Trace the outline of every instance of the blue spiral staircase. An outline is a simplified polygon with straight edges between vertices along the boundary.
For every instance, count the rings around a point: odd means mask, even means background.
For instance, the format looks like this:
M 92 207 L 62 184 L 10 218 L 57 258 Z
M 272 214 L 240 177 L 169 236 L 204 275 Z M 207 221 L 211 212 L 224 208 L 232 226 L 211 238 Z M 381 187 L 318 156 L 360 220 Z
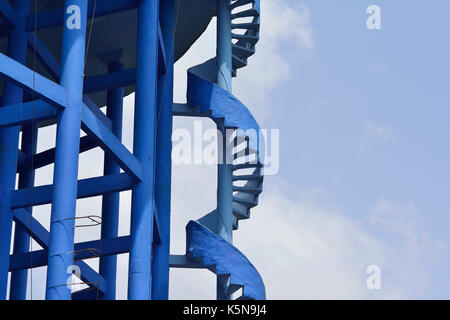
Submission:
M 215 84 L 217 65 L 215 58 L 188 70 L 188 78 L 187 101 L 190 107 L 208 115 L 215 121 L 222 120 L 226 129 L 232 130 L 233 134 L 230 138 L 234 146 L 232 154 L 233 158 L 233 230 L 239 230 L 239 221 L 250 219 L 250 210 L 258 204 L 258 198 L 263 186 L 263 175 L 259 136 L 259 126 L 245 105 L 230 93 Z M 230 296 L 242 288 L 242 294 L 238 299 L 264 300 L 266 298 L 263 280 L 256 269 L 243 253 L 215 232 L 212 221 L 217 209 L 196 221 L 190 221 L 186 227 L 187 237 L 187 258 L 198 263 L 218 275 L 229 275 L 228 295 Z M 247 65 L 247 59 L 255 53 L 255 46 L 259 39 L 260 17 L 260 0 L 236 0 L 231 3 L 232 47 L 232 75 L 237 77 L 237 70 Z M 240 34 L 235 32 L 241 30 Z

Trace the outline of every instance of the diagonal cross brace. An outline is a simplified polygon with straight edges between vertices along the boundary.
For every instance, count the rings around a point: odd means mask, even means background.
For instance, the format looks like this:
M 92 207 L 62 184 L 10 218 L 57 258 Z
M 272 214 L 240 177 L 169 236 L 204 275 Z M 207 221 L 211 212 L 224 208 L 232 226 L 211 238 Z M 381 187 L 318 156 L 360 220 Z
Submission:
M 138 181 L 142 181 L 143 171 L 141 163 L 121 142 L 96 116 L 87 106 L 83 104 L 82 109 L 82 129 L 94 139 L 103 150 L 110 152 L 115 161 L 120 165 L 120 167 L 134 179 Z
M 67 92 L 63 87 L 56 83 L 31 70 L 22 64 L 9 57 L 4 54 L 0 53 L 0 77 L 5 79 L 30 92 L 35 92 L 38 97 L 57 107 L 64 108 L 67 101 Z
M 13 218 L 16 223 L 20 224 L 25 231 L 41 246 L 45 249 L 48 249 L 50 234 L 36 219 L 31 216 L 29 212 L 25 209 L 19 209 L 13 211 Z M 105 280 L 99 274 L 83 261 L 75 261 L 74 264 L 80 267 L 82 281 L 89 283 L 88 285 L 92 287 L 97 287 L 93 284 L 99 283 L 99 289 L 101 292 L 105 292 Z M 40 259 L 42 260 L 42 256 Z
M 11 25 L 15 26 L 17 19 L 17 14 L 16 10 L 9 5 L 6 1 L 0 1 L 0 16 L 1 16 L 7 20 Z

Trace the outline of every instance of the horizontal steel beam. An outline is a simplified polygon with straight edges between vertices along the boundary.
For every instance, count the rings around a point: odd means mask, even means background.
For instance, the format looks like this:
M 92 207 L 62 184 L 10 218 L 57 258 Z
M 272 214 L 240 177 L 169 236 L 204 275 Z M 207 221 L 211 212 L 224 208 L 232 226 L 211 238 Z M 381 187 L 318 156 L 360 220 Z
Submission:
M 126 253 L 129 252 L 130 242 L 130 236 L 122 236 L 120 237 L 83 242 L 74 244 L 75 260 L 77 262 L 88 259 L 97 258 L 101 256 L 106 256 Z M 25 253 L 17 253 L 10 256 L 10 271 L 32 268 L 41 267 L 47 265 L 48 249 L 43 249 Z
M 185 255 L 170 255 L 169 258 L 169 264 L 171 268 L 184 268 L 201 269 L 205 269 L 205 265 L 204 267 L 200 259 L 193 259 L 189 258 Z
M 196 117 L 211 117 L 211 112 L 209 111 L 204 112 L 200 111 L 200 106 L 193 107 L 187 104 L 174 103 L 172 109 L 173 116 L 177 116 Z
M 5 106 L 0 109 L 0 127 L 7 127 L 21 125 L 29 123 L 35 120 L 37 121 L 44 120 L 56 117 L 57 113 L 57 109 L 52 105 L 42 100 L 35 100 L 29 102 L 21 103 L 14 105 Z
M 87 14 L 88 18 L 92 18 L 95 13 L 95 17 L 99 17 L 124 11 L 131 10 L 136 8 L 140 0 L 97 0 L 96 7 L 94 2 L 90 1 L 88 5 L 88 12 Z M 26 28 L 28 32 L 63 25 L 64 11 L 63 9 L 54 9 L 56 10 L 51 10 L 40 13 L 35 16 L 35 14 L 30 14 L 27 18 L 27 23 Z
M 134 181 L 125 173 L 123 173 L 105 176 L 85 179 L 78 181 L 77 199 L 86 198 L 98 196 L 110 193 L 119 192 L 129 190 L 134 186 Z M 12 192 L 12 208 L 15 209 L 46 204 L 51 203 L 53 199 L 53 185 L 45 185 L 32 188 L 22 189 L 16 190 Z
M 46 166 L 54 163 L 56 148 L 52 148 L 47 150 L 46 150 L 37 154 L 33 156 L 33 169 L 35 170 Z M 94 142 L 90 136 L 85 136 L 80 138 L 80 154 L 98 147 L 98 144 Z M 27 161 L 31 161 L 31 158 L 26 156 L 24 153 L 19 150 L 18 171 L 20 172 Z
M 98 75 L 85 78 L 84 83 L 84 94 L 87 94 L 101 91 L 129 86 L 135 84 L 136 80 L 136 68 L 121 71 L 108 73 L 109 74 Z

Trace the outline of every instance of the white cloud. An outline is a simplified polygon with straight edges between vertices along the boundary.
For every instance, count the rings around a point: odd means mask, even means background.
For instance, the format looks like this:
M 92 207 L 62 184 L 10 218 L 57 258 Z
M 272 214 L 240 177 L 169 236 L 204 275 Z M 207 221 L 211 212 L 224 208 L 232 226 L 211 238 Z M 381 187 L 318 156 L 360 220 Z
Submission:
M 292 79 L 293 75 L 291 71 L 293 66 L 310 55 L 315 48 L 314 34 L 309 10 L 306 5 L 300 2 L 294 4 L 285 2 L 281 5 L 275 1 L 261 1 L 261 38 L 256 47 L 256 54 L 248 59 L 248 66 L 238 70 L 238 75 L 235 81 L 234 89 L 236 96 L 245 102 L 260 122 L 270 116 L 274 106 L 266 104 L 268 99 L 275 88 Z
M 380 200 L 360 218 L 352 217 L 337 205 L 328 203 L 328 192 L 320 188 L 301 190 L 275 177 L 268 177 L 265 183 L 265 189 L 256 208 L 252 209 L 250 220 L 241 221 L 239 229 L 233 235 L 235 245 L 244 253 L 260 272 L 264 280 L 268 299 L 382 299 L 425 298 L 429 283 L 428 262 L 435 257 L 440 247 L 428 239 L 428 235 L 421 227 L 421 218 L 414 206 Z M 204 167 L 193 166 L 193 171 L 189 172 L 183 168 L 175 169 L 174 183 L 178 186 L 174 192 L 173 229 L 172 247 L 184 251 L 184 226 L 189 219 L 194 219 L 207 212 L 214 203 L 215 190 L 214 173 Z M 184 270 L 176 270 L 171 276 L 171 298 L 194 298 L 215 299 L 214 282 L 209 271 L 199 272 L 189 272 L 189 280 L 183 277 Z M 374 264 L 380 266 L 382 273 L 382 290 L 368 290 L 366 286 L 366 267 Z M 184 187 L 188 181 L 202 187 L 190 192 Z M 209 205 L 195 205 L 206 194 Z
M 414 205 L 410 204 L 404 204 L 392 202 L 381 198 L 376 204 L 370 215 L 369 220 L 372 225 L 382 227 L 387 233 L 399 236 L 411 243 L 417 243 L 422 241 L 416 237 L 418 236 L 416 231 L 423 220 L 423 218 L 417 211 Z
M 260 271 L 265 281 L 269 298 L 278 299 L 372 299 L 409 298 L 424 297 L 428 286 L 427 259 L 436 255 L 439 245 L 432 244 L 427 235 L 420 227 L 420 217 L 412 205 L 393 204 L 384 200 L 377 202 L 368 222 L 363 217 L 369 216 L 363 214 L 358 218 L 351 217 L 337 206 L 328 204 L 315 196 L 316 192 L 300 191 L 294 186 L 269 178 L 259 206 L 252 210 L 252 219 L 248 222 L 243 222 L 235 237 L 237 246 L 245 252 Z M 366 267 L 373 264 L 380 265 L 382 272 L 382 291 L 366 289 Z M 396 232 L 396 241 L 384 236 L 386 232 Z M 376 224 L 379 229 L 372 229 Z

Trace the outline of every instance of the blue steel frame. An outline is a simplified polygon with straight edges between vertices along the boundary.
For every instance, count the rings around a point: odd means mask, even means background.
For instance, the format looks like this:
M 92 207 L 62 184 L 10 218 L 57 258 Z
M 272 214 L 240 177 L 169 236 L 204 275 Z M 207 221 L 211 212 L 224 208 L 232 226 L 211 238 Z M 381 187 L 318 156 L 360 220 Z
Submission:
M 172 121 L 173 39 L 174 1 L 163 1 L 160 20 L 159 1 L 150 0 L 134 1 L 98 1 L 96 15 L 110 14 L 137 7 L 139 13 L 138 30 L 138 69 L 123 71 L 118 63 L 110 62 L 108 75 L 83 79 L 87 18 L 93 15 L 92 4 L 85 0 L 65 0 L 64 19 L 53 12 L 44 12 L 36 22 L 36 30 L 64 23 L 73 12 L 69 7 L 76 5 L 80 9 L 81 27 L 70 29 L 64 24 L 61 67 L 40 41 L 33 38 L 34 19 L 30 12 L 30 0 L 14 0 L 12 6 L 4 0 L 0 2 L 0 13 L 10 24 L 8 56 L 0 54 L 0 74 L 5 80 L 3 103 L 4 107 L 0 108 L 0 178 L 1 184 L 0 219 L 0 299 L 6 299 L 8 272 L 12 273 L 10 299 L 26 299 L 27 268 L 48 264 L 46 299 L 81 299 L 93 297 L 97 290 L 86 290 L 72 294 L 70 286 L 66 286 L 70 265 L 80 266 L 82 281 L 99 290 L 101 299 L 115 299 L 116 265 L 116 254 L 130 252 L 129 299 L 151 299 L 152 264 L 159 275 L 156 284 L 161 299 L 168 298 L 169 248 L 169 227 L 164 228 L 164 235 L 159 235 L 159 224 L 153 227 L 156 207 L 160 207 L 160 217 L 168 225 L 170 217 L 171 125 Z M 87 251 L 74 260 L 74 252 L 101 245 L 99 241 L 74 244 L 73 231 L 77 198 L 90 197 L 103 194 L 102 218 L 102 250 L 99 274 L 82 261 L 90 255 Z M 135 140 L 133 155 L 121 144 L 123 86 L 136 83 Z M 99 146 L 106 150 L 104 176 L 77 181 L 79 153 Z M 31 156 L 35 152 L 38 122 L 53 118 L 57 119 L 57 135 L 56 148 Z M 133 190 L 131 236 L 118 237 L 119 191 Z M 42 62 L 59 83 L 51 81 L 25 67 L 27 45 L 33 46 Z M 52 203 L 51 227 L 49 232 L 30 216 L 32 205 Z M 54 162 L 54 185 L 33 188 L 34 170 Z M 107 90 L 107 118 L 101 115 L 83 94 Z M 34 251 L 32 261 L 29 252 L 29 233 L 45 250 Z M 161 101 L 159 132 L 154 131 L 158 97 Z M 11 229 L 13 218 L 15 222 L 14 254 L 10 257 Z M 23 102 L 23 89 L 33 93 L 36 99 L 29 102 Z M 23 125 L 23 147 L 18 150 L 19 132 Z M 19 174 L 19 189 L 15 190 L 14 184 L 17 166 Z M 155 179 L 155 165 L 166 172 Z M 170 191 L 155 194 L 155 185 Z M 80 127 L 89 135 L 80 139 Z M 158 94 L 158 83 L 164 84 L 162 92 Z M 153 246 L 157 254 L 151 259 Z M 160 151 L 155 158 L 156 148 Z
M 7 299 L 8 273 L 11 272 L 10 299 L 26 299 L 28 269 L 47 265 L 46 299 L 116 299 L 117 254 L 129 252 L 128 299 L 168 299 L 169 267 L 207 268 L 217 274 L 217 299 L 230 299 L 236 290 L 244 288 L 243 298 L 265 299 L 265 291 L 261 278 L 249 261 L 232 244 L 232 231 L 237 229 L 238 220 L 246 219 L 262 187 L 261 162 L 235 165 L 226 161 L 230 155 L 223 149 L 223 162 L 218 167 L 217 209 L 202 219 L 187 225 L 187 254 L 179 256 L 170 256 L 171 139 L 173 115 L 213 117 L 224 139 L 220 144 L 225 149 L 230 137 L 225 133 L 228 128 L 259 129 L 247 108 L 231 95 L 231 79 L 237 68 L 245 66 L 247 57 L 254 53 L 254 47 L 259 35 L 259 0 L 217 0 L 217 51 L 215 79 L 203 79 L 193 71 L 189 74 L 188 106 L 173 104 L 175 0 L 97 0 L 96 8 L 87 0 L 65 0 L 64 9 L 39 13 L 37 21 L 30 11 L 30 0 L 13 0 L 11 6 L 6 0 L 0 0 L 0 14 L 8 24 L 0 26 L 0 37 L 8 36 L 8 54 L 0 54 L 0 75 L 5 81 L 0 118 L 0 299 Z M 84 78 L 87 20 L 95 14 L 100 16 L 119 12 L 138 8 L 137 68 L 124 70 L 119 61 L 108 61 L 108 74 Z M 74 244 L 76 199 L 103 195 L 101 239 Z M 134 146 L 131 154 L 121 142 L 124 87 L 135 84 Z M 100 146 L 105 152 L 104 176 L 78 180 L 78 158 L 80 153 Z M 33 32 L 38 30 L 63 24 L 61 65 Z M 38 124 L 47 119 L 57 119 L 56 147 L 36 154 Z M 131 227 L 130 235 L 118 237 L 119 192 L 132 189 Z M 53 185 L 34 187 L 34 170 L 55 163 Z M 32 207 L 43 204 L 52 204 L 50 231 L 32 217 Z M 55 81 L 50 80 L 25 66 L 28 45 Z M 66 282 L 73 264 L 79 268 L 81 280 L 90 288 L 72 293 Z M 107 112 L 106 117 L 86 94 L 107 90 Z M 92 269 L 84 260 L 100 256 L 99 273 Z M 257 181 L 257 187 L 237 187 L 232 183 L 239 180 Z M 71 28 L 67 22 L 79 8 L 79 25 Z M 229 252 L 220 257 L 203 246 L 213 242 L 219 252 Z M 257 168 L 252 175 L 235 176 L 235 170 Z M 247 151 L 258 149 L 252 136 L 246 136 Z M 253 17 L 250 23 L 232 24 L 232 18 Z M 42 246 L 42 250 L 29 251 L 30 237 Z M 251 9 L 232 15 L 232 9 L 252 3 Z M 10 255 L 12 224 L 15 221 L 14 254 Z M 214 220 L 209 230 L 201 221 L 210 217 Z M 244 35 L 233 34 L 232 29 L 247 29 Z M 252 199 L 235 197 L 236 192 L 244 193 Z M 19 176 L 18 190 L 14 187 L 16 172 Z M 19 133 L 22 128 L 22 144 L 19 149 Z M 80 128 L 88 135 L 80 138 Z M 32 94 L 25 101 L 24 91 Z M 195 112 L 197 105 L 206 110 Z M 97 248 L 98 255 L 93 254 L 92 248 Z

